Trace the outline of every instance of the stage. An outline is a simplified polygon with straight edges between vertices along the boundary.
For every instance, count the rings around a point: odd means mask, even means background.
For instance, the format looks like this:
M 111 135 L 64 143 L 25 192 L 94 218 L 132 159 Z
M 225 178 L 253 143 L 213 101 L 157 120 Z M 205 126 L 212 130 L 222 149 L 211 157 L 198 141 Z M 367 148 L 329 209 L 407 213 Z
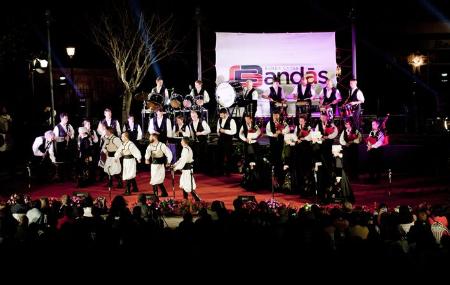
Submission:
M 449 177 L 423 176 L 408 176 L 399 174 L 392 177 L 392 182 L 390 186 L 386 176 L 380 184 L 352 183 L 352 187 L 356 200 L 355 205 L 371 207 L 383 202 L 394 207 L 401 204 L 416 205 L 425 202 L 435 204 L 450 203 Z M 197 192 L 203 201 L 210 202 L 217 200 L 223 201 L 228 209 L 233 209 L 233 200 L 242 195 L 253 195 L 258 202 L 271 199 L 272 194 L 269 188 L 253 192 L 247 191 L 240 186 L 241 174 L 233 174 L 228 177 L 209 176 L 202 174 L 195 174 L 197 185 Z M 109 193 L 106 180 L 85 188 L 77 188 L 75 182 L 51 183 L 40 185 L 32 185 L 29 190 L 25 187 L 24 192 L 29 194 L 34 199 L 45 196 L 58 198 L 65 193 L 71 195 L 75 192 L 83 192 L 88 193 L 95 198 L 99 196 L 105 197 L 109 204 Z M 141 172 L 136 176 L 140 193 L 133 193 L 129 196 L 125 196 L 129 206 L 133 206 L 136 202 L 138 194 L 142 193 L 153 194 L 150 183 L 150 172 Z M 313 197 L 306 199 L 301 197 L 297 194 L 290 194 L 275 192 L 273 197 L 278 201 L 295 207 L 299 207 L 306 203 L 315 203 L 317 199 Z M 169 199 L 174 197 L 170 172 L 166 172 L 165 185 L 169 193 L 169 197 L 160 199 Z M 181 191 L 178 187 L 180 174 L 176 174 L 175 181 L 175 199 L 179 200 L 183 198 Z M 114 186 L 111 190 L 111 197 L 124 194 L 125 189 L 116 189 L 117 183 L 115 179 Z M 359 180 L 364 181 L 364 176 Z M 3 192 L 2 196 L 7 193 Z

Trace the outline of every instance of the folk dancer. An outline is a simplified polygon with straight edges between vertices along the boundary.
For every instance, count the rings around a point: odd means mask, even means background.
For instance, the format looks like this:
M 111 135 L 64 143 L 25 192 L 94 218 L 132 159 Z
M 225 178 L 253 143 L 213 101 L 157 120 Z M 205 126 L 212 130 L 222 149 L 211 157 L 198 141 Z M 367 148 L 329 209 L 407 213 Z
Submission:
M 223 166 L 223 169 L 219 169 L 227 176 L 229 176 L 231 172 L 231 159 L 233 151 L 232 143 L 233 137 L 237 132 L 237 127 L 234 119 L 230 117 L 227 108 L 221 108 L 219 112 L 220 119 L 217 122 L 217 127 L 216 129 L 219 136 L 218 144 L 218 148 L 219 166 Z
M 193 176 L 193 154 L 192 150 L 189 146 L 189 138 L 185 137 L 181 141 L 181 142 L 183 148 L 180 159 L 173 165 L 174 170 L 181 170 L 182 174 L 181 174 L 179 183 L 182 190 L 184 199 L 188 199 L 188 193 L 190 192 L 195 201 L 201 201 L 195 190 L 196 186 L 195 180 Z
M 258 144 L 257 140 L 261 133 L 260 129 L 255 123 L 250 112 L 244 115 L 245 122 L 241 127 L 239 133 L 239 138 L 243 141 L 244 145 L 244 154 L 245 168 L 242 184 L 245 187 L 251 188 L 255 188 L 258 181 L 256 166 L 258 148 Z
M 383 166 L 383 149 L 385 136 L 383 132 L 381 131 L 380 127 L 380 123 L 375 119 L 372 123 L 372 129 L 367 139 L 367 143 L 369 171 L 369 182 L 374 183 L 379 183 Z
M 354 124 L 350 117 L 344 122 L 345 129 L 341 133 L 339 141 L 343 148 L 343 168 L 348 176 L 352 180 L 358 180 L 358 173 L 359 169 L 358 165 L 359 161 L 359 145 L 362 139 L 362 135 L 354 126 Z
M 168 147 L 164 143 L 159 141 L 159 135 L 156 133 L 152 133 L 150 136 L 150 143 L 147 148 L 145 154 L 145 164 L 151 164 L 151 178 L 150 183 L 152 186 L 154 194 L 158 197 L 158 185 L 161 191 L 161 197 L 167 197 L 168 194 L 164 186 L 165 172 L 165 165 L 170 163 L 172 160 L 172 153 Z
M 172 125 L 170 119 L 166 118 L 162 109 L 163 108 L 158 108 L 156 111 L 156 116 L 150 119 L 150 120 L 148 128 L 148 132 L 151 134 L 155 133 L 158 134 L 158 141 L 162 142 L 162 143 L 166 144 L 168 139 L 169 138 L 173 137 L 172 132 Z
M 208 145 L 207 143 L 208 139 L 208 135 L 212 132 L 208 124 L 205 120 L 199 118 L 199 112 L 192 110 L 190 112 L 191 122 L 189 126 L 191 137 L 190 135 L 191 140 L 190 143 L 192 147 L 194 154 L 194 161 L 195 169 L 198 169 L 203 172 L 207 169 L 208 165 L 207 164 L 208 160 L 207 155 Z
M 111 127 L 113 130 L 113 132 L 116 137 L 121 135 L 120 125 L 118 121 L 116 119 L 112 119 L 112 111 L 108 108 L 107 107 L 104 111 L 104 119 L 100 121 L 97 128 L 97 131 L 100 135 L 100 131 L 101 125 L 102 124 L 106 127 Z
M 121 134 L 122 141 L 122 145 L 119 147 L 114 156 L 115 160 L 118 161 L 123 156 L 123 165 L 122 178 L 126 183 L 126 189 L 124 195 L 130 195 L 131 185 L 133 186 L 133 192 L 138 192 L 138 189 L 136 181 L 136 160 L 139 164 L 141 160 L 141 152 L 136 146 L 130 139 L 130 134 L 126 131 Z
M 122 179 L 119 174 L 120 174 L 122 169 L 120 161 L 119 161 L 114 158 L 116 151 L 121 147 L 122 143 L 121 139 L 114 135 L 114 129 L 110 126 L 111 127 L 106 127 L 105 142 L 103 146 L 101 151 L 105 157 L 106 154 L 106 159 L 104 163 L 104 172 L 109 175 L 108 187 L 113 187 L 113 175 L 118 179 L 118 188 L 123 188 Z
M 274 170 L 275 177 L 277 181 L 278 186 L 281 185 L 284 178 L 283 176 L 282 163 L 282 154 L 284 142 L 284 134 L 289 133 L 289 126 L 284 122 L 280 120 L 280 112 L 276 109 L 272 114 L 271 120 L 267 123 L 266 128 L 266 134 L 270 140 L 270 149 L 271 155 L 270 162 Z

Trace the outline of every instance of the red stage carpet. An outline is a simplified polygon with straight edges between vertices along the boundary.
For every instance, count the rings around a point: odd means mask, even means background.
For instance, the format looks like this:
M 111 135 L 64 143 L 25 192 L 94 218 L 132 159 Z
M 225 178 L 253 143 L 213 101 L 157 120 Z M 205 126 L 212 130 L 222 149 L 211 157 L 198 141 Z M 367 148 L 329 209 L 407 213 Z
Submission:
M 382 184 L 374 185 L 359 183 L 351 184 L 355 195 L 357 205 L 361 205 L 372 206 L 376 203 L 385 202 L 392 206 L 403 204 L 416 205 L 422 202 L 437 203 L 450 203 L 450 198 L 449 187 L 447 178 L 438 179 L 435 177 L 394 177 L 391 189 L 391 196 L 388 195 L 389 186 L 387 182 Z M 232 209 L 232 203 L 235 198 L 240 195 L 254 195 L 257 201 L 267 200 L 271 198 L 271 191 L 267 190 L 252 192 L 247 191 L 240 187 L 239 183 L 241 178 L 240 174 L 234 174 L 229 177 L 212 177 L 201 174 L 196 174 L 195 177 L 197 184 L 197 191 L 202 200 L 209 202 L 216 200 L 220 200 L 224 202 L 228 209 Z M 63 194 L 71 194 L 75 191 L 86 192 L 90 193 L 94 198 L 98 196 L 104 196 L 109 202 L 109 194 L 106 182 L 100 183 L 84 188 L 77 188 L 74 182 L 47 184 L 32 187 L 31 194 L 32 198 L 38 198 L 43 196 L 52 197 L 59 197 Z M 275 193 L 275 199 L 283 203 L 288 203 L 297 207 L 305 203 L 315 203 L 314 198 L 308 199 L 301 198 L 297 195 L 289 195 L 281 193 Z M 140 172 L 137 178 L 140 193 L 153 193 L 149 184 L 150 176 L 148 172 Z M 178 173 L 175 178 L 175 199 L 182 199 L 182 192 L 178 187 L 179 175 Z M 166 178 L 165 185 L 169 193 L 169 198 L 173 197 L 172 184 L 169 172 Z M 124 189 L 115 188 L 118 180 L 114 180 L 114 186 L 111 192 L 112 199 L 116 196 L 124 193 Z M 131 207 L 136 201 L 138 193 L 134 193 L 130 196 L 125 196 Z

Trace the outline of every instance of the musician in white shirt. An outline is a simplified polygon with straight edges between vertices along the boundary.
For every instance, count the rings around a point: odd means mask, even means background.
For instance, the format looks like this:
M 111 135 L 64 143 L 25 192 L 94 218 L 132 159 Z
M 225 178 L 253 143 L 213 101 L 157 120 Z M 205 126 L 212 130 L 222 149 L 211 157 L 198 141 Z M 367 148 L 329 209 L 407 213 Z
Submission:
M 346 101 L 346 103 L 352 106 L 352 115 L 354 120 L 355 128 L 359 130 L 360 125 L 361 105 L 366 101 L 362 92 L 357 86 L 357 81 L 354 77 L 353 79 L 351 79 L 349 84 L 350 84 L 349 96 Z
M 190 95 L 192 95 L 194 97 L 195 101 L 198 106 L 203 106 L 204 108 L 204 104 L 207 104 L 210 100 L 209 94 L 208 93 L 203 87 L 203 82 L 200 80 L 196 80 L 194 84 L 195 88 L 191 90 Z
M 56 162 L 54 147 L 55 135 L 53 131 L 48 131 L 42 136 L 36 137 L 32 146 L 33 153 L 35 157 L 40 157 L 42 161 L 48 157 L 52 163 Z
M 151 93 L 149 95 L 148 101 L 150 98 L 151 94 L 154 93 L 158 94 L 164 97 L 164 105 L 168 105 L 170 101 L 169 100 L 169 94 L 168 90 L 163 84 L 163 78 L 160 76 L 159 75 L 156 79 L 156 87 L 153 88 Z
M 258 144 L 257 141 L 258 138 L 261 134 L 260 128 L 255 124 L 250 113 L 246 113 L 244 118 L 245 120 L 244 124 L 241 127 L 239 133 L 239 137 L 244 143 L 244 157 L 246 165 L 249 165 L 251 169 L 256 163 L 256 157 Z
M 167 139 L 173 137 L 172 130 L 172 125 L 170 120 L 163 115 L 165 114 L 162 109 L 163 108 L 158 108 L 156 112 L 156 116 L 151 119 L 150 118 L 148 129 L 149 133 L 151 134 L 155 133 L 158 134 L 159 141 L 163 143 L 167 143 Z
M 194 154 L 194 162 L 196 170 L 205 171 L 208 166 L 208 160 L 207 153 L 208 143 L 207 145 L 208 135 L 212 132 L 208 124 L 205 120 L 199 118 L 199 114 L 196 110 L 191 110 L 190 114 L 191 118 L 191 122 L 189 125 L 191 137 L 191 143 Z
M 219 112 L 220 117 L 217 123 L 217 132 L 219 136 L 218 144 L 219 150 L 219 166 L 224 166 L 224 171 L 225 175 L 229 175 L 231 171 L 231 159 L 233 150 L 232 146 L 232 142 L 233 136 L 237 134 L 237 129 L 235 121 L 230 117 L 227 108 L 222 108 Z

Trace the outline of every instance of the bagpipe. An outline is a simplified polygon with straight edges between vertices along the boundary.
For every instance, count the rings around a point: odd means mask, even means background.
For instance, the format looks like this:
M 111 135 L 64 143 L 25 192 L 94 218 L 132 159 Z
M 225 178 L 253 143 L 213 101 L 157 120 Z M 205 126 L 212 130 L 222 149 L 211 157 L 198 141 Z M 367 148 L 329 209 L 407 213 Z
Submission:
M 382 146 L 388 145 L 389 143 L 389 137 L 387 134 L 386 124 L 390 115 L 389 113 L 388 113 L 383 120 L 379 125 L 380 126 L 379 128 L 378 135 L 376 136 L 369 135 L 367 139 L 366 138 L 366 142 L 368 149 L 369 150 L 370 150 L 372 145 L 373 145 L 378 142 L 379 137 L 378 137 L 380 132 L 382 132 L 384 134 L 384 138 L 382 144 Z

